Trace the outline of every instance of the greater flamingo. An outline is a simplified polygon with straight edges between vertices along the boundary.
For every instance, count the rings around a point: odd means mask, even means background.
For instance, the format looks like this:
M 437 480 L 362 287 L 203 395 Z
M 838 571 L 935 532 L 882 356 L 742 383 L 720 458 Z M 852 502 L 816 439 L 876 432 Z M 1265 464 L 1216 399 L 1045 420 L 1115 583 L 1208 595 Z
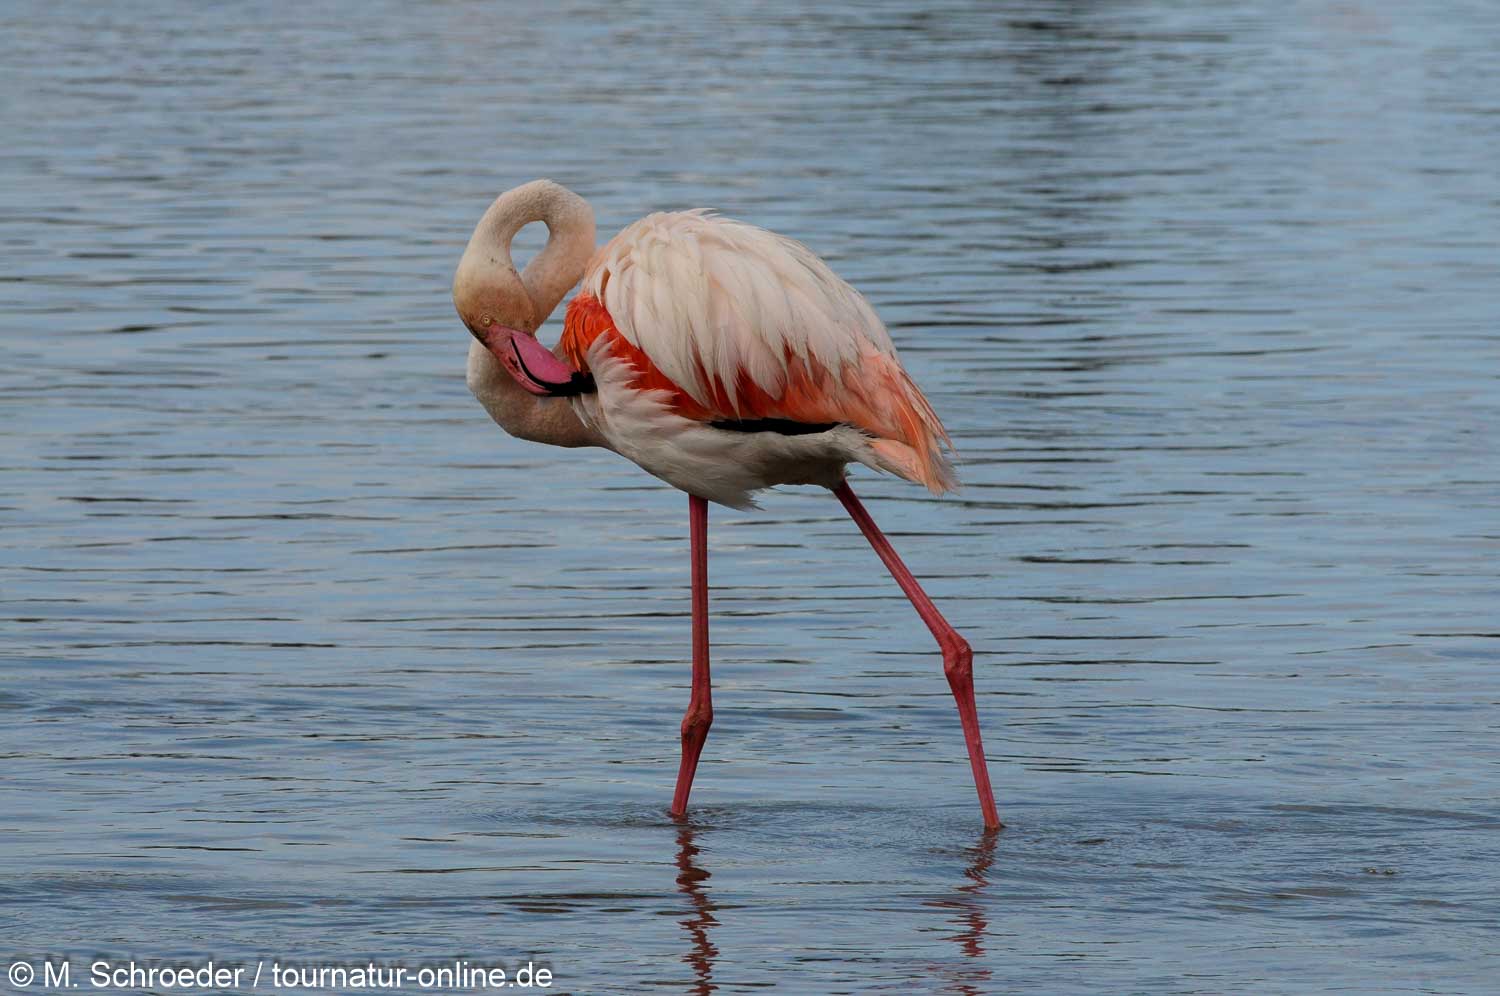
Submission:
M 748 509 L 754 492 L 781 484 L 816 484 L 832 489 L 935 637 L 957 706 L 986 828 L 1000 828 L 986 766 L 973 690 L 970 646 L 933 605 L 844 478 L 846 465 L 857 462 L 924 485 L 938 495 L 958 484 L 942 447 L 951 442 L 931 406 L 901 365 L 889 334 L 867 301 L 804 245 L 765 230 L 700 210 L 652 214 L 626 228 L 596 252 L 593 211 L 581 197 L 553 182 L 539 179 L 501 194 L 481 217 L 457 269 L 452 290 L 457 311 L 474 338 L 468 357 L 467 384 L 498 425 L 517 438 L 566 447 L 599 446 L 613 450 L 689 495 L 692 599 L 692 684 L 681 731 L 681 761 L 670 814 L 682 818 L 712 717 L 708 639 L 707 502 Z M 518 230 L 532 222 L 546 223 L 548 242 L 519 274 L 509 249 Z M 541 346 L 534 333 L 581 278 L 556 351 Z

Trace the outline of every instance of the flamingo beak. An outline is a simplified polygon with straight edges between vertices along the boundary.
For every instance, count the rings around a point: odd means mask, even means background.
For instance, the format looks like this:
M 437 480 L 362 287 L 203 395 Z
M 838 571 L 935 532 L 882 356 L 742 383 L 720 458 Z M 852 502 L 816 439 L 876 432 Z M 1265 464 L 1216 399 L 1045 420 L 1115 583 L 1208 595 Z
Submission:
M 545 348 L 532 334 L 493 323 L 484 330 L 473 333 L 523 389 L 537 396 L 559 396 L 578 393 L 575 387 L 579 374 Z

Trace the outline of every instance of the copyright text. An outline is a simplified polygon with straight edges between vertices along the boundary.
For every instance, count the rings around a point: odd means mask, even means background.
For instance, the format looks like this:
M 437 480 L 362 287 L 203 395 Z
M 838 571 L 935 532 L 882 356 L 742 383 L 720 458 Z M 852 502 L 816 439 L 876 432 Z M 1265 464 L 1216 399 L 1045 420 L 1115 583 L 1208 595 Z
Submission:
M 402 990 L 472 992 L 506 989 L 549 989 L 554 982 L 551 968 L 531 961 L 509 965 L 497 963 L 481 964 L 460 959 L 418 964 L 367 961 L 362 963 L 298 963 L 265 959 L 250 963 L 142 961 L 97 959 L 77 962 L 64 956 L 12 960 L 7 971 L 7 981 L 19 989 L 93 989 L 197 991 L 232 989 L 303 990 Z

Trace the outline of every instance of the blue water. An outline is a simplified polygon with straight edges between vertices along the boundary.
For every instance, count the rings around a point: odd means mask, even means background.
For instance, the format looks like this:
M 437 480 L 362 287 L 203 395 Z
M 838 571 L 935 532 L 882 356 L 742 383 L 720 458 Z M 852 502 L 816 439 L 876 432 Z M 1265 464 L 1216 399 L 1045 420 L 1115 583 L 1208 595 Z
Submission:
M 1500 59 L 1500 9 L 1482 3 L 1002 4 L 355 4 L 297 6 L 6 4 L 0 14 L 0 244 L 0 961 L 70 961 L 83 989 L 89 961 L 231 965 L 470 962 L 550 968 L 554 992 L 1487 993 L 1500 975 L 1500 461 Z M 666 818 L 689 675 L 686 500 L 612 454 L 540 449 L 505 437 L 468 395 L 448 280 L 474 222 L 495 193 L 549 175 L 590 198 L 605 236 L 650 210 L 706 205 L 804 239 L 872 300 L 957 441 L 966 490 L 945 500 L 860 470 L 854 484 L 975 652 L 975 682 L 1005 832 L 985 836 L 936 647 L 834 500 L 808 489 L 770 496 L 755 515 L 714 509 L 710 530 L 716 719 L 685 826 Z

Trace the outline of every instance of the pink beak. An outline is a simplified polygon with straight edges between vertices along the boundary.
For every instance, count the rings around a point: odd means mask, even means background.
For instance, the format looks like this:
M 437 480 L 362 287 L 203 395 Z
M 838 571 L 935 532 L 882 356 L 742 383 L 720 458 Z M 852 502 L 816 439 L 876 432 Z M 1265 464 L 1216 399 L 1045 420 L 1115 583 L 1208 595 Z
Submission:
M 539 396 L 551 396 L 565 392 L 573 381 L 576 372 L 539 343 L 534 336 L 525 332 L 496 324 L 475 336 L 525 390 Z

